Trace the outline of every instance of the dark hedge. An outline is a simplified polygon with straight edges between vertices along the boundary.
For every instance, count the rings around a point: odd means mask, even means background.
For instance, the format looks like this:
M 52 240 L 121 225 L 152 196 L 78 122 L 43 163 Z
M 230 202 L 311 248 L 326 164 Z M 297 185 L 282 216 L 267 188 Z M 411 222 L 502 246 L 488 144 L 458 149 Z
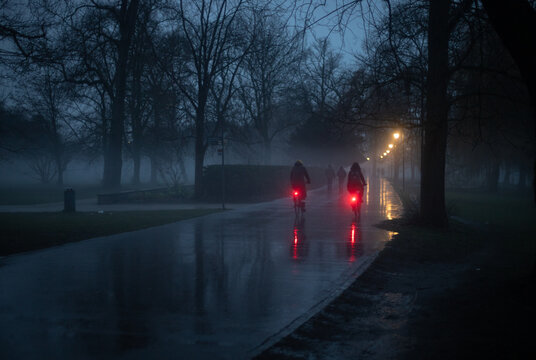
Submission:
M 236 165 L 226 165 L 224 170 L 225 172 L 225 193 L 226 201 L 234 202 L 245 201 L 258 201 L 267 200 L 290 196 L 290 176 L 291 166 Z M 211 201 L 221 201 L 221 176 L 222 172 L 221 165 L 211 165 L 204 168 L 203 179 L 204 199 Z M 325 185 L 326 181 L 324 173 L 324 169 L 313 167 L 306 167 L 311 179 L 311 183 L 307 189 L 313 189 Z

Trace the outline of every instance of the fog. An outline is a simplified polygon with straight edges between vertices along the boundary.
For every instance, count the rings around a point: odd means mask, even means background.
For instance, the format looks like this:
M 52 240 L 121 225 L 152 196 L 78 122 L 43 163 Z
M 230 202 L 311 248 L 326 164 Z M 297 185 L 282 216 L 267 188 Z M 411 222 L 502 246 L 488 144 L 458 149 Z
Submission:
M 15 20 L 22 9 L 16 2 L 7 1 L 2 16 L 2 29 L 0 63 L 2 68 L 0 114 L 0 184 L 56 184 L 61 187 L 82 184 L 101 184 L 103 191 L 117 191 L 124 188 L 194 185 L 196 197 L 201 197 L 204 168 L 222 163 L 222 151 L 225 165 L 291 166 L 299 158 L 309 167 L 348 166 L 357 160 L 371 175 L 384 177 L 421 197 L 421 210 L 438 221 L 444 218 L 444 194 L 446 189 L 477 189 L 490 192 L 513 191 L 528 193 L 534 178 L 534 95 L 527 86 L 529 70 L 513 50 L 500 41 L 492 23 L 481 23 L 485 10 L 477 6 L 467 11 L 465 23 L 453 18 L 447 37 L 438 29 L 426 27 L 419 19 L 437 16 L 445 9 L 421 7 L 413 1 L 399 1 L 388 11 L 384 4 L 356 6 L 341 12 L 313 1 L 309 13 L 296 1 L 267 5 L 258 1 L 232 2 L 226 7 L 217 1 L 210 7 L 187 6 L 171 16 L 162 1 L 151 5 L 125 1 L 135 14 L 130 37 L 122 36 L 118 26 L 103 27 L 103 19 L 115 24 L 108 10 L 89 5 L 73 12 L 73 2 L 34 2 L 23 26 Z M 200 52 L 209 40 L 218 46 Z M 212 37 L 218 30 L 227 29 L 224 37 Z M 206 38 L 192 36 L 203 32 Z

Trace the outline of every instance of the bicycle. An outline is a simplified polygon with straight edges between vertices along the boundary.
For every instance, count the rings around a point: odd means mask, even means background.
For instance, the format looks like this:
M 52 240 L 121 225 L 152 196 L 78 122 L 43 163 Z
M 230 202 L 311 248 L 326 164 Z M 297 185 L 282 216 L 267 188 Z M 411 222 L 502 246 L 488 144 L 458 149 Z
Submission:
M 301 219 L 303 216 L 304 211 L 305 207 L 305 204 L 303 200 L 299 190 L 295 189 L 293 191 L 293 197 L 294 207 L 296 219 Z
M 352 194 L 350 199 L 352 211 L 354 213 L 354 217 L 356 221 L 359 221 L 361 216 L 362 197 L 363 195 L 362 191 L 358 191 Z

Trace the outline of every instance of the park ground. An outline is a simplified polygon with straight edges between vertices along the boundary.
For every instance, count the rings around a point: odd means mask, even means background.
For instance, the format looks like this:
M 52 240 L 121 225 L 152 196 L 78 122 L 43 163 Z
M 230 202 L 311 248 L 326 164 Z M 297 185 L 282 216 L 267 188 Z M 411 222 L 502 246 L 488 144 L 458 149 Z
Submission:
M 536 230 L 536 210 L 530 196 L 513 193 L 488 194 L 480 192 L 452 191 L 447 194 L 450 225 L 449 230 L 435 230 L 418 225 L 412 219 L 410 202 L 405 201 L 406 213 L 404 218 L 387 221 L 379 226 L 398 233 L 367 271 L 336 299 L 292 333 L 258 354 L 258 359 L 376 359 L 395 358 L 399 359 L 478 358 L 532 358 L 536 353 L 531 341 L 535 318 L 535 301 L 534 280 L 531 276 L 536 252 L 534 237 Z M 193 216 L 199 216 L 214 210 L 198 209 L 190 212 L 173 211 L 147 212 L 116 212 L 112 214 L 12 213 L 0 213 L 0 223 L 4 229 L 3 246 L 14 237 L 5 229 L 12 228 L 19 239 L 33 239 L 38 234 L 47 234 L 42 238 L 51 240 L 24 248 L 20 251 L 55 245 L 59 236 L 66 242 L 114 233 L 172 222 Z M 87 219 L 95 219 L 93 224 L 81 230 Z M 75 221 L 65 221 L 69 215 Z
M 329 305 L 293 332 L 258 355 L 257 359 L 511 359 L 532 359 L 536 353 L 532 340 L 535 321 L 535 279 L 530 275 L 534 265 L 535 250 L 536 210 L 529 197 L 516 194 L 491 194 L 458 191 L 448 194 L 450 212 L 455 215 L 448 230 L 439 231 L 414 224 L 409 213 L 403 218 L 385 222 L 379 226 L 398 233 L 370 267 L 354 283 Z

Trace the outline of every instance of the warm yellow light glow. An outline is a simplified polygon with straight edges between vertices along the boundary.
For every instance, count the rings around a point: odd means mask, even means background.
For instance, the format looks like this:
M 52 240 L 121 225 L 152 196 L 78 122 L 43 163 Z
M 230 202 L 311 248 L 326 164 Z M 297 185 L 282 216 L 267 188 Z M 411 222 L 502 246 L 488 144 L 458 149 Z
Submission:
M 368 161 L 371 159 L 368 157 L 365 159 Z
M 384 151 L 383 156 L 386 156 L 388 154 L 385 152 Z
M 394 146 L 393 144 L 389 144 L 388 146 L 391 150 Z
M 393 134 L 394 138 L 397 139 L 400 137 L 400 134 L 397 132 Z
M 383 156 L 380 156 L 381 159 L 383 159 Z
M 390 150 L 386 150 L 387 155 L 389 152 L 390 154 Z

